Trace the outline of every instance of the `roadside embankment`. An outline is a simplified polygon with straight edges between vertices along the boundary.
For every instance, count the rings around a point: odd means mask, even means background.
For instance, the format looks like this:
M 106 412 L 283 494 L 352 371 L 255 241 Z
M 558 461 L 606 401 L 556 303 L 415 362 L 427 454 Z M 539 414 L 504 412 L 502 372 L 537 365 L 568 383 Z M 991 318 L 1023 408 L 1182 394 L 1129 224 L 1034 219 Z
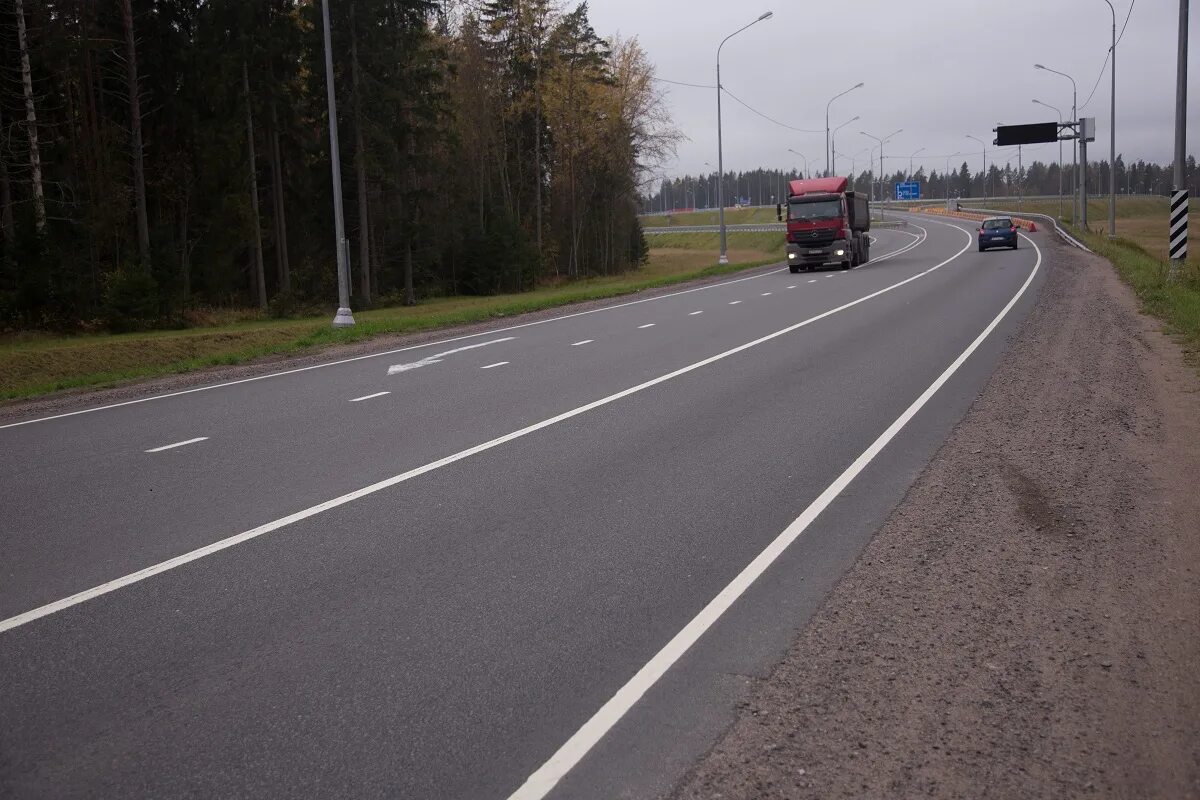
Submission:
M 1200 494 L 1200 379 L 1160 323 L 1139 313 L 1136 298 L 1105 259 L 1054 244 L 1043 294 L 981 396 L 768 679 L 757 685 L 731 728 L 674 791 L 675 798 L 1093 797 L 1200 798 Z

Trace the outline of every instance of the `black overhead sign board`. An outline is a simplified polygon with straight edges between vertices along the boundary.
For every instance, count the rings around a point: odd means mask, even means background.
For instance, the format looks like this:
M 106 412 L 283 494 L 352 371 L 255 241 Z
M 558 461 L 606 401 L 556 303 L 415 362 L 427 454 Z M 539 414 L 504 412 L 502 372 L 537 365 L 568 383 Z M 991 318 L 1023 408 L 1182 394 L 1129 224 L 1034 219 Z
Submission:
M 1059 137 L 1059 125 L 1055 122 L 1041 123 L 1020 125 L 1000 126 L 995 129 L 997 135 L 994 144 L 998 146 L 1006 146 L 1032 144 L 1057 141 Z

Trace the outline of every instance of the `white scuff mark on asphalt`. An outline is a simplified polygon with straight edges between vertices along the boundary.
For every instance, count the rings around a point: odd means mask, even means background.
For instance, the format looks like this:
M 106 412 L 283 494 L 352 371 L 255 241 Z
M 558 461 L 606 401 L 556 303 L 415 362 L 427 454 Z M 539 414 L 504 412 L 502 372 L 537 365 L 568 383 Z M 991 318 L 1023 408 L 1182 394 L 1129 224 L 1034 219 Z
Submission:
M 446 357 L 457 353 L 513 340 L 517 337 L 506 337 L 498 339 L 457 348 L 432 355 L 415 362 L 389 366 L 388 375 L 396 374 L 416 369 L 438 363 Z

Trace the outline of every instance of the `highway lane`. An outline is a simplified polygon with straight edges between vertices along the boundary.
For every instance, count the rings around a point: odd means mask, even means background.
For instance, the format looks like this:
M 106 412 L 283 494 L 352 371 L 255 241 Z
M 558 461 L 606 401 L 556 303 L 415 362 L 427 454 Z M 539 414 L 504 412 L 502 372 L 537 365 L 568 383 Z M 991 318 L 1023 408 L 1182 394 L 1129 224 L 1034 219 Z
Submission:
M 0 705 L 7 724 L 0 738 L 0 784 L 13 794 L 183 794 L 328 793 L 403 796 L 502 796 L 515 788 L 857 455 L 968 344 L 1029 275 L 1033 252 L 978 254 L 968 250 L 936 271 L 810 325 L 536 432 L 174 570 L 0 634 L 0 667 L 13 679 Z M 0 431 L 31 454 L 29 467 L 48 498 L 55 475 L 63 475 L 61 518 L 27 533 L 41 518 L 29 511 L 3 544 L 35 576 L 24 583 L 3 582 L 5 613 L 12 614 L 262 521 L 571 408 L 785 328 L 927 270 L 971 243 L 961 228 L 921 222 L 931 233 L 918 249 L 854 272 L 791 276 L 788 272 L 478 339 L 517 337 L 387 377 L 388 357 Z M 932 403 L 910 460 L 893 462 L 878 480 L 896 497 L 988 372 L 983 360 L 944 404 Z M 886 496 L 848 531 L 817 528 L 804 541 L 815 557 L 789 567 L 819 585 L 889 507 Z M 715 660 L 725 664 L 745 641 L 714 635 Z M 151 476 L 168 500 L 130 502 Z M 205 435 L 209 440 L 150 455 L 143 449 Z M 580 764 L 580 774 L 621 775 L 599 760 Z M 83 502 L 70 498 L 90 476 L 103 486 Z M 646 707 L 679 716 L 669 698 L 648 697 Z M 67 468 L 73 453 L 85 453 L 93 476 Z M 765 638 L 750 660 L 768 660 L 779 635 Z M 423 348 L 394 362 L 414 363 L 438 350 Z M 20 470 L 5 464 L 6 495 Z M 776 614 L 754 628 L 780 627 Z
M 411 349 L 404 352 L 144 403 L 1 429 L 0 477 L 12 498 L 7 509 L 13 532 L 4 544 L 4 588 L 0 593 L 0 619 L 16 614 L 496 437 L 672 369 L 774 329 L 776 316 L 762 314 L 763 306 L 809 316 L 853 297 L 858 289 L 836 272 L 793 277 L 767 298 L 754 288 L 769 277 L 733 280 L 717 286 L 548 323 Z M 497 343 L 447 356 L 439 363 L 391 376 L 387 367 L 486 342 Z M 923 262 L 904 263 L 899 258 L 876 262 L 890 268 L 868 281 L 873 287 L 913 273 Z M 919 243 L 916 234 L 885 234 L 885 250 L 900 252 Z M 199 437 L 208 439 L 183 448 L 148 454 L 143 451 Z M 512 362 L 500 371 L 480 374 L 479 367 L 505 360 Z M 354 403 L 383 390 L 391 394 Z

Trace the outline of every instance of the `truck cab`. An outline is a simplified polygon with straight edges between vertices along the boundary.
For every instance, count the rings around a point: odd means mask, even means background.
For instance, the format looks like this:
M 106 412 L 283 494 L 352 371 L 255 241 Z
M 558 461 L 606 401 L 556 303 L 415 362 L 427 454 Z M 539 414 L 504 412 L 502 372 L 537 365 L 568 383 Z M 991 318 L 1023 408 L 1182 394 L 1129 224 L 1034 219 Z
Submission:
M 843 177 L 790 181 L 785 215 L 784 203 L 777 206 L 777 218 L 787 222 L 787 257 L 791 272 L 833 265 L 846 269 L 866 263 L 869 259 L 869 238 L 867 234 L 870 224 L 869 201 L 865 196 L 847 190 L 848 180 Z

